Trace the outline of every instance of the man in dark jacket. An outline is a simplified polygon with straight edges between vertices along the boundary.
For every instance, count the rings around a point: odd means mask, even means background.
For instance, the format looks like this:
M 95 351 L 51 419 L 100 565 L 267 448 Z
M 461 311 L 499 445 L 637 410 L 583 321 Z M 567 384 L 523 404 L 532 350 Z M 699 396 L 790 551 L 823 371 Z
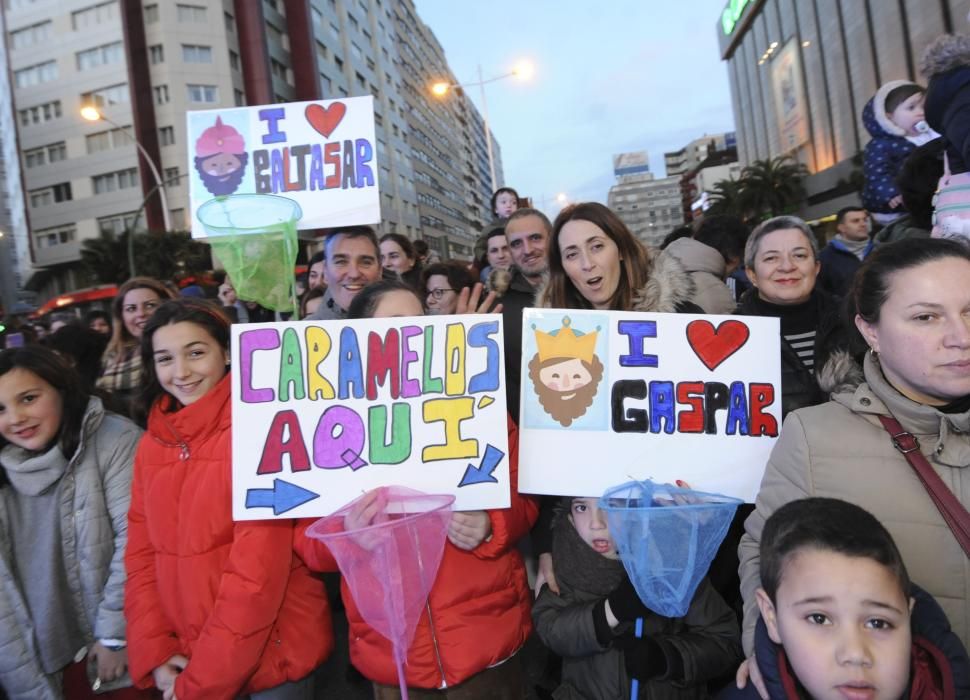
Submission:
M 534 305 L 535 292 L 547 269 L 547 249 L 552 229 L 551 222 L 541 211 L 528 208 L 521 208 L 512 213 L 505 226 L 505 232 L 514 264 L 510 286 L 502 297 L 505 346 L 507 409 L 517 424 L 519 417 L 519 395 L 521 374 L 522 320 L 523 310 Z
M 869 238 L 869 214 L 863 207 L 849 206 L 840 210 L 837 215 L 837 233 L 819 255 L 821 267 L 817 283 L 823 290 L 836 297 L 845 297 L 856 271 L 874 247 L 874 241 Z

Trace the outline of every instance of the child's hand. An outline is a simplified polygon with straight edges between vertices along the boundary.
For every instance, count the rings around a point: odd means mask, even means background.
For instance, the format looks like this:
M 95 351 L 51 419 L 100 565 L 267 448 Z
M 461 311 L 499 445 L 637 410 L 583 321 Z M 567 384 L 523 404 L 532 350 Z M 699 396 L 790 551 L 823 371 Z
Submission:
M 888 206 L 892 209 L 896 209 L 902 205 L 902 195 L 897 195 L 888 201 Z
M 361 498 L 359 502 L 346 513 L 344 520 L 344 527 L 346 532 L 355 532 L 352 536 L 354 543 L 366 550 L 374 550 L 380 542 L 380 536 L 374 532 L 357 532 L 377 523 L 377 518 L 383 511 L 387 504 L 387 499 L 385 493 L 382 489 L 374 489 Z
M 188 659 L 181 655 L 175 655 L 169 659 L 166 663 L 153 670 L 153 678 L 157 689 L 164 693 L 166 697 L 170 697 L 174 696 L 174 687 L 175 681 L 178 675 L 188 664 Z
M 448 527 L 448 539 L 459 549 L 470 551 L 474 549 L 491 535 L 491 521 L 487 512 L 483 510 L 477 511 L 454 512 Z
M 749 679 L 759 695 L 764 700 L 769 700 L 769 695 L 764 681 L 761 675 L 754 653 L 741 664 L 736 674 L 736 685 L 739 689 L 743 689 L 746 685 Z

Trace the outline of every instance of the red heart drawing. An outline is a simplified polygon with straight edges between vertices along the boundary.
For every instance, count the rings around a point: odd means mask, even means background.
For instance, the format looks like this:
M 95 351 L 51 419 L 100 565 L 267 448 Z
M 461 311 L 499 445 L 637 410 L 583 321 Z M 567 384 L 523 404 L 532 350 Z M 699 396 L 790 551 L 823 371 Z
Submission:
M 308 105 L 305 110 L 305 116 L 308 122 L 315 130 L 326 138 L 330 136 L 342 120 L 346 113 L 346 107 L 344 103 L 338 102 L 333 102 L 328 108 L 316 103 Z
M 741 348 L 747 341 L 750 334 L 749 328 L 742 321 L 734 320 L 724 321 L 715 329 L 712 323 L 706 320 L 696 320 L 689 323 L 687 327 L 687 339 L 694 352 L 709 370 L 713 370 Z

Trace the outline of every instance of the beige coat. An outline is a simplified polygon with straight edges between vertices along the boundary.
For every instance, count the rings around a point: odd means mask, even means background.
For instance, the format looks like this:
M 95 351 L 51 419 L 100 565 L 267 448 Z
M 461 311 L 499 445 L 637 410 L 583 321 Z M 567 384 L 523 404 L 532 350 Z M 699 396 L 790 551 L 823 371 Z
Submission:
M 754 593 L 760 585 L 758 548 L 765 520 L 779 507 L 793 500 L 816 496 L 841 498 L 859 505 L 874 514 L 888 529 L 900 550 L 912 580 L 937 599 L 964 645 L 970 643 L 970 563 L 910 465 L 895 447 L 876 416 L 892 414 L 900 424 L 918 438 L 924 455 L 965 506 L 970 505 L 970 412 L 949 415 L 906 399 L 887 383 L 877 362 L 867 356 L 864 369 L 866 381 L 854 389 L 834 394 L 831 402 L 795 411 L 786 418 L 778 443 L 773 449 L 756 502 L 756 508 L 745 524 L 746 532 L 739 545 L 741 591 L 745 602 L 744 649 L 750 655 L 758 613 Z
M 726 265 L 723 256 L 714 248 L 691 238 L 682 238 L 673 242 L 661 253 L 661 257 L 672 256 L 678 259 L 685 269 L 694 285 L 695 291 L 690 300 L 702 308 L 705 314 L 734 314 L 737 305 L 733 292 L 725 285 Z

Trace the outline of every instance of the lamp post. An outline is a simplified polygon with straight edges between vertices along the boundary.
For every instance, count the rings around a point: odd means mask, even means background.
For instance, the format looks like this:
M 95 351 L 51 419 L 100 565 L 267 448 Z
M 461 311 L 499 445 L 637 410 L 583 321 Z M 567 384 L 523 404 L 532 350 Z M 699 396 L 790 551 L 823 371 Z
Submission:
M 478 81 L 467 83 L 457 83 L 439 82 L 432 85 L 431 90 L 434 95 L 442 97 L 450 90 L 457 88 L 480 87 L 485 135 L 491 182 L 493 193 L 497 188 L 497 181 L 495 169 L 492 141 L 489 122 L 486 94 L 484 85 L 514 76 L 526 79 L 531 77 L 534 69 L 531 63 L 523 61 L 510 72 L 487 79 L 483 78 L 481 65 L 477 66 Z
M 165 187 L 156 165 L 144 147 L 129 130 L 121 126 L 106 116 L 94 106 L 85 106 L 80 111 L 81 117 L 88 121 L 103 121 L 116 128 L 127 136 L 134 144 L 139 152 L 146 162 L 156 183 L 156 187 L 151 192 L 158 191 L 162 206 L 163 222 L 166 231 L 171 231 L 172 229 Z
M 134 237 L 137 227 L 137 223 L 149 199 L 158 191 L 164 194 L 164 185 L 176 182 L 182 179 L 189 176 L 189 173 L 183 173 L 164 181 L 159 181 L 147 194 L 143 199 L 131 222 L 127 228 L 127 248 L 129 272 L 129 277 L 135 277 L 134 244 Z

